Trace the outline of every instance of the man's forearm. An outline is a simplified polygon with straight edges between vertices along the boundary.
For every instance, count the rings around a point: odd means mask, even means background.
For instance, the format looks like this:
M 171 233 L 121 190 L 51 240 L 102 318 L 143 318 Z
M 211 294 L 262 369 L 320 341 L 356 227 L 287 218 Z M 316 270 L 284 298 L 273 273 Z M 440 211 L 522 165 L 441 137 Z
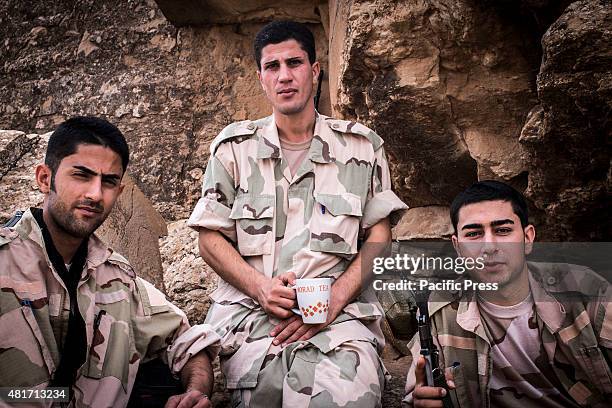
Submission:
M 371 264 L 372 258 L 378 255 L 378 250 L 383 251 L 383 244 L 380 248 L 364 246 L 369 250 L 367 252 L 362 248 L 346 270 L 336 281 L 333 286 L 333 296 L 338 296 L 342 301 L 345 306 L 358 296 L 362 290 L 362 284 L 367 276 L 362 273 L 362 263 Z M 391 241 L 391 232 L 388 218 L 385 218 L 370 228 L 364 244 L 372 244 L 376 243 L 385 244 Z M 368 271 L 371 275 L 371 267 Z
M 213 390 L 214 376 L 210 359 L 206 351 L 203 350 L 190 358 L 181 371 L 181 379 L 186 391 L 190 391 L 194 390 L 199 391 L 209 396 L 211 395 Z
M 217 231 L 201 228 L 199 231 L 199 248 L 200 254 L 203 259 L 221 278 L 253 299 L 257 299 L 257 289 L 261 284 L 264 276 L 256 271 L 253 267 L 249 265 L 229 242 Z

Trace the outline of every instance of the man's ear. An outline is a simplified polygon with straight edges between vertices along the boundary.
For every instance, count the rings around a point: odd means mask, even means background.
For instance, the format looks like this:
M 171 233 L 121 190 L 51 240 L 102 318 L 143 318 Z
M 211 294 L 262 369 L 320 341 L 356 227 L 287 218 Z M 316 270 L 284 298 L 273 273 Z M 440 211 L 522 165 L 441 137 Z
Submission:
M 460 249 L 459 251 L 458 239 L 456 234 L 454 234 L 451 236 L 451 240 L 454 248 L 458 256 L 461 256 Z
M 124 182 L 123 184 L 122 182 L 119 187 L 119 192 L 117 196 L 118 198 L 121 195 L 124 190 L 125 186 Z
M 525 250 L 525 254 L 527 255 L 531 253 L 533 249 L 533 243 L 535 239 L 536 235 L 535 227 L 533 225 L 529 224 L 528 226 L 524 228 Z
M 40 190 L 43 194 L 48 194 L 51 190 L 52 175 L 52 171 L 45 163 L 37 165 L 35 172 L 35 178 L 38 186 Z
M 315 61 L 312 65 L 311 67 L 313 76 L 313 86 L 316 86 L 318 81 L 320 70 L 320 65 L 318 61 Z

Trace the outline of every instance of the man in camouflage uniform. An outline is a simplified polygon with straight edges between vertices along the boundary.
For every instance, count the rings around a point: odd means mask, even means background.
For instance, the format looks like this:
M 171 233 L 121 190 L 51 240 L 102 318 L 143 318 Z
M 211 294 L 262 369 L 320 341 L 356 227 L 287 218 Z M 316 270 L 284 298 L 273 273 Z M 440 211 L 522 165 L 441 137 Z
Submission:
M 536 230 L 528 222 L 527 204 L 521 194 L 508 185 L 493 181 L 483 181 L 473 185 L 455 199 L 451 207 L 451 217 L 455 231 L 452 240 L 458 255 L 472 258 L 483 257 L 484 269 L 469 271 L 470 278 L 483 283 L 499 284 L 497 291 L 464 291 L 453 295 L 431 294 L 429 305 L 433 336 L 440 350 L 441 364 L 447 368 L 447 381 L 456 407 L 608 407 L 612 391 L 610 363 L 612 343 L 612 325 L 611 290 L 607 281 L 589 269 L 578 265 L 526 262 L 525 256 L 530 253 Z M 413 361 L 408 374 L 404 404 L 416 407 L 442 407 L 441 397 L 447 393 L 443 388 L 425 386 L 424 360 L 421 356 L 418 334 L 410 345 Z
M 211 155 L 204 179 L 202 196 L 187 224 L 198 230 L 201 255 L 220 276 L 219 286 L 211 296 L 214 302 L 206 319 L 222 338 L 221 361 L 227 387 L 233 391 L 234 406 L 268 407 L 379 407 L 386 372 L 377 353 L 385 343 L 380 328 L 381 308 L 372 292 L 361 292 L 361 258 L 357 243 L 360 236 L 367 242 L 388 242 L 390 238 L 389 214 L 406 207 L 390 189 L 390 176 L 381 138 L 365 126 L 352 122 L 332 119 L 317 113 L 312 99 L 320 67 L 316 61 L 313 35 L 302 23 L 274 22 L 263 28 L 255 39 L 255 52 L 260 82 L 273 108 L 273 115 L 260 120 L 239 122 L 226 127 L 211 144 Z M 332 277 L 333 281 L 328 319 L 325 324 L 306 325 L 289 310 L 295 306 L 295 292 L 289 287 L 297 278 Z
M 163 294 L 147 282 L 137 277 L 127 260 L 100 241 L 93 232 L 107 217 L 123 187 L 121 180 L 128 163 L 128 147 L 122 134 L 116 127 L 101 119 L 79 117 L 63 122 L 50 138 L 45 163 L 36 167 L 36 181 L 45 196 L 42 209 L 34 208 L 27 210 L 15 228 L 0 228 L 0 387 L 42 389 L 49 386 L 70 388 L 70 407 L 121 407 L 127 404 L 140 363 L 159 357 L 167 363 L 175 374 L 180 374 L 188 392 L 171 398 L 167 406 L 175 406 L 182 400 L 186 406 L 209 407 L 210 403 L 204 395 L 211 392 L 213 378 L 210 361 L 217 354 L 219 337 L 206 325 L 190 327 L 183 312 L 166 300 Z

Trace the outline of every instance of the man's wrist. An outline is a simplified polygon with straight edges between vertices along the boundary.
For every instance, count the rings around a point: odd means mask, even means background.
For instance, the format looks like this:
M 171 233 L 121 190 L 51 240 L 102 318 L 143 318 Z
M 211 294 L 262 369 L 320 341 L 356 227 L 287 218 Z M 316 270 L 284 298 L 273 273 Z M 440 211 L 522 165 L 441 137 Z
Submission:
M 199 388 L 195 387 L 189 387 L 186 389 L 186 393 L 195 392 L 196 392 L 202 395 L 203 397 L 208 398 L 210 398 L 209 397 L 208 393 Z

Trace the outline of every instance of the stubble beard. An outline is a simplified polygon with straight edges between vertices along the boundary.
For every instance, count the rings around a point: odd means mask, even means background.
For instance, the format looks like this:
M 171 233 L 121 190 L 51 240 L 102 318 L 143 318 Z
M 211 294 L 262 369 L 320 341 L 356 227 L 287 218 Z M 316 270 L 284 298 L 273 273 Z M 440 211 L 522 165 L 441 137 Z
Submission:
M 307 107 L 309 102 L 312 101 L 313 95 L 313 90 L 311 89 L 309 96 L 305 100 L 298 103 L 297 102 L 286 106 L 282 105 L 274 108 L 281 114 L 286 115 L 293 115 L 298 114 L 304 111 Z
M 278 108 L 278 112 L 284 115 L 291 115 L 298 114 L 304 111 L 308 102 L 306 99 L 305 103 L 298 105 L 293 105 L 284 107 L 282 106 Z
M 106 218 L 105 214 L 93 223 L 87 223 L 75 218 L 70 210 L 65 203 L 57 199 L 57 195 L 52 192 L 49 196 L 49 204 L 48 206 L 49 214 L 55 225 L 67 234 L 76 238 L 84 239 L 89 237 L 103 223 Z

